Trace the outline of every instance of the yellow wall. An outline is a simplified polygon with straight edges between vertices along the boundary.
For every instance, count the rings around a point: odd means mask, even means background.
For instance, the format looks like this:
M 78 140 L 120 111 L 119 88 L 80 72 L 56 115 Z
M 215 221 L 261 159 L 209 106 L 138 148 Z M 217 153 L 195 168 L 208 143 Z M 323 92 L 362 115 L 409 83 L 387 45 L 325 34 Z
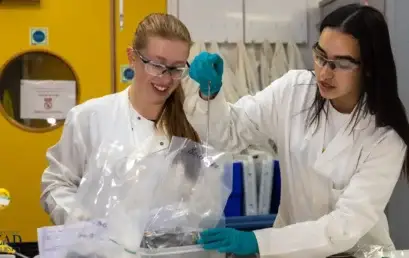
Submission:
M 2 34 L 0 57 L 0 65 L 3 66 L 7 61 L 18 53 L 32 48 L 49 50 L 64 58 L 73 68 L 79 78 L 80 90 L 80 102 L 95 97 L 110 93 L 110 84 L 111 80 L 109 52 L 110 48 L 109 33 L 109 2 L 93 0 L 88 1 L 78 0 L 63 1 L 47 0 L 41 0 L 41 6 L 26 4 L 22 5 L 12 4 L 7 0 L 0 4 L 0 27 Z M 37 241 L 36 228 L 50 224 L 48 217 L 42 210 L 39 204 L 41 174 L 46 166 L 45 151 L 60 138 L 61 128 L 47 133 L 34 133 L 22 130 L 13 125 L 4 118 L 0 116 L 0 130 L 2 142 L 0 152 L 0 167 L 1 175 L 0 186 L 9 190 L 12 198 L 11 205 L 4 210 L 0 211 L 0 231 L 10 235 L 14 232 L 20 235 L 24 242 Z M 30 47 L 29 32 L 30 26 L 37 27 L 48 27 L 49 33 L 49 47 Z M 89 22 L 84 22 L 87 17 Z M 50 69 L 49 74 L 54 72 Z
M 116 16 L 116 28 L 118 28 L 116 31 L 116 56 L 117 68 L 116 85 L 117 91 L 121 91 L 127 87 L 129 83 L 125 83 L 121 82 L 120 66 L 129 64 L 128 63 L 126 48 L 132 45 L 133 37 L 135 31 L 138 23 L 147 15 L 153 12 L 166 12 L 166 0 L 157 0 L 153 1 L 141 0 L 124 0 L 124 27 L 122 31 L 119 30 L 119 15 Z M 116 1 L 116 9 L 119 10 L 118 3 L 119 1 Z
M 134 31 L 138 23 L 150 12 L 166 12 L 166 0 L 147 1 L 143 0 L 124 0 L 125 20 L 125 26 L 123 31 L 119 30 L 118 1 L 81 0 L 60 1 L 50 0 L 40 0 L 40 5 L 31 4 L 26 1 L 4 0 L 0 3 L 0 27 L 2 34 L 0 44 L 0 67 L 18 53 L 32 49 L 48 50 L 62 57 L 70 64 L 79 79 L 80 95 L 79 103 L 88 99 L 111 93 L 112 88 L 111 81 L 114 71 L 112 71 L 112 61 L 116 62 L 116 90 L 123 90 L 128 84 L 121 82 L 120 65 L 127 64 L 126 47 L 131 44 Z M 61 128 L 43 133 L 36 133 L 25 131 L 13 125 L 0 114 L 0 131 L 2 142 L 0 152 L 0 188 L 5 188 L 10 191 L 12 199 L 11 205 L 4 210 L 0 210 L 0 240 L 6 234 L 10 236 L 15 233 L 22 237 L 23 242 L 32 242 L 37 240 L 36 231 L 38 227 L 50 225 L 48 217 L 42 210 L 39 203 L 41 174 L 46 166 L 45 151 L 52 145 L 58 141 L 61 133 Z M 48 27 L 49 33 L 49 45 L 44 47 L 31 47 L 29 39 L 29 29 L 31 27 Z M 116 33 L 115 60 L 111 59 L 112 48 L 110 30 L 112 23 L 110 19 L 112 12 L 111 1 L 116 2 L 115 19 Z M 62 73 L 55 70 L 59 67 L 52 65 L 53 69 L 43 72 L 55 75 Z

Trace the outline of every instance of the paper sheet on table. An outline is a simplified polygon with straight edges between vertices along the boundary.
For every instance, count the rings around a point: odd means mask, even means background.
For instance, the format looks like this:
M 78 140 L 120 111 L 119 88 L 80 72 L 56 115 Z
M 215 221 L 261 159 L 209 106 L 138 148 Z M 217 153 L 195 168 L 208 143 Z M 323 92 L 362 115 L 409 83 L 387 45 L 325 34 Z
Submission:
M 86 239 L 90 239 L 97 241 L 106 242 L 106 244 L 113 244 L 108 237 L 108 233 L 105 220 L 96 220 L 94 221 L 81 222 L 73 224 L 56 226 L 45 227 L 37 229 L 38 237 L 38 245 L 40 256 L 42 258 L 51 258 L 64 257 L 67 253 L 69 247 L 77 243 Z

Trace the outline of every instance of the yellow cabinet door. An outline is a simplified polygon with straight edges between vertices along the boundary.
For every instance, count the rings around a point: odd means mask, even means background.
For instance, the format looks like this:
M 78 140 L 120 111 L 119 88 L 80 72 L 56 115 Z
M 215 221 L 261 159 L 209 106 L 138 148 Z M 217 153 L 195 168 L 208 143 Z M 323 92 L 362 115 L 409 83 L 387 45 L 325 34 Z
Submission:
M 134 34 L 138 24 L 143 18 L 151 13 L 166 13 L 167 9 L 167 4 L 166 0 L 158 0 L 152 1 L 140 0 L 117 0 L 115 7 L 116 18 L 115 25 L 115 49 L 116 71 L 116 90 L 120 91 L 126 88 L 132 82 L 123 74 L 128 67 L 128 62 L 126 48 L 132 45 Z M 120 14 L 123 10 L 123 27 L 120 26 Z M 122 9 L 120 3 L 122 1 Z
M 4 0 L 0 2 L 0 28 L 1 34 L 0 49 L 0 67 L 5 68 L 7 63 L 17 55 L 25 51 L 36 50 L 48 51 L 62 58 L 64 62 L 70 65 L 78 81 L 77 103 L 81 103 L 89 99 L 111 93 L 113 88 L 113 70 L 112 49 L 113 1 L 81 0 L 58 1 L 54 0 L 42 0 L 37 2 Z M 0 209 L 0 240 L 6 238 L 11 241 L 37 242 L 37 227 L 51 225 L 49 218 L 42 209 L 39 202 L 41 176 L 47 164 L 45 157 L 46 149 L 58 142 L 61 132 L 62 126 L 46 131 L 37 131 L 23 128 L 15 123 L 5 114 L 4 110 L 13 110 L 13 106 L 20 103 L 11 101 L 10 94 L 2 94 L 3 111 L 0 115 L 0 137 L 1 141 L 0 156 L 0 187 L 9 190 L 11 197 L 11 201 L 7 208 Z M 48 65 L 32 65 L 31 71 L 35 70 L 40 79 L 50 74 L 50 78 L 66 78 L 65 72 L 61 70 L 61 63 L 45 58 L 41 61 Z M 44 45 L 31 46 L 30 33 L 30 28 L 46 28 L 47 38 Z M 139 7 L 133 6 L 137 11 Z

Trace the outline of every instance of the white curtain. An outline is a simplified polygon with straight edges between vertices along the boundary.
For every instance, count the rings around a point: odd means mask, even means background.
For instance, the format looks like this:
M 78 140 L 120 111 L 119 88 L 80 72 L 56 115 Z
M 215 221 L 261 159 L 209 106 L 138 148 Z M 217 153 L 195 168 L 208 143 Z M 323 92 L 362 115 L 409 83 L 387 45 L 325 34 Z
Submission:
M 241 84 L 248 89 L 249 94 L 254 95 L 260 88 L 259 83 L 257 79 L 257 64 L 255 59 L 254 52 L 251 59 L 248 54 L 248 50 L 243 42 L 237 43 L 238 59 L 238 66 L 235 74 L 237 78 L 238 77 Z
M 259 70 L 260 76 L 260 88 L 262 89 L 268 85 L 272 82 L 271 75 L 271 65 L 274 53 L 272 46 L 268 41 L 264 41 L 262 45 L 260 57 L 260 72 Z
M 297 45 L 293 42 L 289 42 L 287 46 L 288 62 L 288 68 L 289 70 L 300 69 L 305 69 L 305 64 L 303 60 L 302 55 Z
M 279 78 L 285 74 L 289 69 L 287 56 L 285 48 L 283 44 L 279 42 L 278 41 L 275 45 L 275 47 L 274 54 L 272 60 L 270 73 L 271 75 L 271 80 L 273 81 Z

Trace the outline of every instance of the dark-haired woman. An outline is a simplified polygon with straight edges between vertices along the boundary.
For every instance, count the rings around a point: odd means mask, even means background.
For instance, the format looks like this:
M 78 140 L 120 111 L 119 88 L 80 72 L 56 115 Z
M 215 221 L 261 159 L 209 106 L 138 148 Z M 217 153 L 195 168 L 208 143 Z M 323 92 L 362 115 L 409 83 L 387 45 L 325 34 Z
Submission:
M 281 202 L 278 214 L 273 228 L 248 232 L 244 232 L 231 229 L 210 229 L 202 232 L 200 242 L 205 248 L 241 255 L 258 253 L 263 257 L 324 257 L 350 251 L 360 244 L 369 244 L 393 247 L 384 210 L 400 175 L 408 176 L 408 156 L 406 149 L 409 142 L 409 126 L 403 105 L 398 95 L 397 76 L 386 22 L 382 14 L 374 8 L 358 5 L 347 5 L 336 10 L 325 18 L 320 27 L 320 36 L 312 51 L 315 63 L 314 72 L 303 70 L 292 70 L 254 96 L 245 96 L 234 104 L 228 104 L 220 91 L 223 59 L 214 54 L 202 53 L 196 57 L 190 68 L 190 76 L 200 84 L 200 93 L 197 99 L 190 99 L 194 108 L 187 113 L 192 124 L 200 135 L 204 135 L 207 107 L 206 101 L 211 101 L 211 144 L 217 148 L 239 151 L 251 144 L 272 140 L 277 144 L 282 175 Z M 211 94 L 207 97 L 209 81 L 211 86 Z

